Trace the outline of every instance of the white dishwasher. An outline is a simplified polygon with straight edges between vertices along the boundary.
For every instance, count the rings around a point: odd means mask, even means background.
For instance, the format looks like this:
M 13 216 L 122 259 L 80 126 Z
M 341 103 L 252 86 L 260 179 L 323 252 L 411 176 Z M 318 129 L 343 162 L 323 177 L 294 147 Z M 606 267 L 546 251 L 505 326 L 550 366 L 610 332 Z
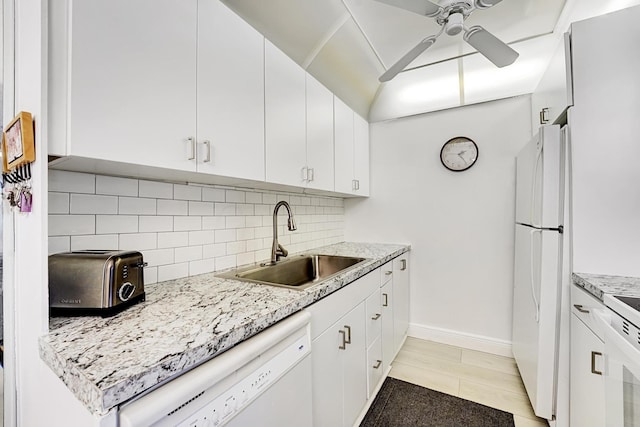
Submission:
M 181 426 L 198 427 L 227 425 L 232 426 L 296 427 L 312 425 L 312 403 L 309 312 L 300 312 L 281 321 L 220 355 L 161 386 L 136 400 L 124 404 L 118 409 L 119 427 L 164 426 Z

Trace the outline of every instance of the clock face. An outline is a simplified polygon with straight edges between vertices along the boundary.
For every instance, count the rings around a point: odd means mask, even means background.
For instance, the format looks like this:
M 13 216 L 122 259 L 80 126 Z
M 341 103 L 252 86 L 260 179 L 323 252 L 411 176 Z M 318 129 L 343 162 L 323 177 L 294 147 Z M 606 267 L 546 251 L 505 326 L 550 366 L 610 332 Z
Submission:
M 446 142 L 441 149 L 440 157 L 443 165 L 449 170 L 457 172 L 467 170 L 477 161 L 478 155 L 478 148 L 474 141 L 465 137 L 456 137 Z

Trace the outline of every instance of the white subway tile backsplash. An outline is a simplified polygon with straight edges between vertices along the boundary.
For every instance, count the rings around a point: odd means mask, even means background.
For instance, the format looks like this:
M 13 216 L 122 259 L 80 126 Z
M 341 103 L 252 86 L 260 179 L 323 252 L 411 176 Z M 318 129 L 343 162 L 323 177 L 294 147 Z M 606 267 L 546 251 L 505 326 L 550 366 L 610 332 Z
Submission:
M 96 194 L 100 194 L 122 196 L 131 196 L 135 197 L 138 196 L 138 181 L 134 179 L 126 178 L 97 175 L 95 179 Z
M 174 184 L 174 199 L 179 200 L 183 200 L 202 201 L 202 187 L 176 184 Z
M 250 204 L 236 204 L 236 215 L 253 215 L 255 214 L 254 205 Z
M 215 242 L 215 230 L 204 230 L 202 231 L 189 231 L 189 246 L 197 245 L 201 245 L 212 244 Z
M 49 253 L 80 249 L 114 249 L 141 250 L 149 267 L 145 269 L 145 284 L 216 271 L 269 260 L 272 241 L 272 213 L 277 200 L 290 201 L 298 225 L 297 232 L 289 232 L 286 228 L 287 213 L 284 209 L 279 212 L 279 240 L 291 253 L 341 241 L 344 235 L 344 201 L 338 198 L 269 192 L 265 191 L 178 184 L 59 171 L 50 171 L 49 215 Z
M 225 202 L 225 190 L 221 189 L 213 188 L 206 188 L 206 187 L 202 189 L 202 201 L 215 202 Z
M 201 216 L 209 216 L 214 214 L 214 203 L 210 202 L 189 201 L 189 215 L 192 216 L 200 215 Z
M 48 179 L 49 191 L 76 193 L 94 194 L 96 177 L 96 175 L 56 170 L 49 170 Z
M 139 216 L 139 232 L 169 232 L 173 230 L 174 222 L 172 216 Z
M 198 216 L 194 217 L 188 217 L 175 216 L 174 219 L 174 231 L 185 231 L 202 230 L 202 218 Z
M 160 199 L 173 199 L 173 184 L 161 182 L 139 180 L 139 197 L 153 198 Z
M 156 249 L 154 250 L 143 250 L 143 260 L 148 263 L 149 266 L 168 265 L 175 263 L 174 253 L 174 249 Z
M 215 258 L 215 262 L 216 270 L 218 271 L 225 270 L 236 267 L 236 256 L 234 255 L 230 255 L 226 256 L 220 257 Z
M 157 200 L 148 198 L 126 197 L 119 197 L 119 206 L 118 213 L 126 215 L 156 215 L 157 211 Z
M 226 190 L 226 199 L 225 197 L 226 202 L 231 203 L 244 203 L 245 201 L 245 192 L 241 191 L 230 190 Z
M 210 259 L 205 259 L 194 261 L 189 262 L 189 275 L 191 276 L 201 274 L 209 273 L 215 271 L 215 263 L 213 258 L 208 258 Z
M 158 280 L 159 282 L 181 278 L 189 276 L 189 262 L 184 263 L 159 266 L 158 269 Z
M 232 216 L 236 215 L 236 205 L 232 203 L 215 203 L 215 215 L 218 216 Z
M 134 250 L 157 249 L 157 233 L 133 233 L 131 234 L 121 234 L 119 237 L 119 249 L 124 250 Z
M 175 248 L 175 262 L 177 263 L 189 261 L 193 261 L 202 259 L 203 250 L 202 246 L 188 246 L 190 247 Z
M 70 236 L 50 236 L 48 239 L 48 254 L 51 254 L 70 251 Z
M 48 196 L 48 200 L 49 214 L 69 214 L 70 204 L 70 195 L 67 193 L 49 192 Z
M 70 194 L 70 214 L 118 214 L 118 197 L 114 196 L 91 195 L 87 194 Z
M 180 200 L 157 200 L 157 215 L 163 215 L 184 216 L 188 215 L 188 202 Z
M 96 234 L 96 218 L 92 215 L 49 215 L 48 221 L 49 225 L 49 236 L 68 236 L 73 235 Z
M 190 245 L 189 244 L 189 236 L 188 232 L 184 231 L 182 232 L 174 232 L 158 233 L 158 248 L 176 248 Z
M 93 235 L 71 236 L 71 251 L 82 250 L 97 249 L 100 250 L 117 250 L 119 246 L 118 243 L 118 235 L 114 234 L 109 235 Z
M 232 229 L 228 230 L 215 230 L 215 243 L 222 243 L 231 242 L 236 240 L 236 231 L 235 229 Z
M 226 255 L 226 243 L 219 243 L 215 244 L 209 244 L 203 246 L 203 258 L 213 258 L 222 256 Z
M 158 279 L 158 267 L 145 267 L 143 272 L 144 280 L 144 284 L 146 285 L 150 284 L 157 283 Z
M 95 218 L 95 234 L 131 233 L 138 231 L 138 216 L 114 215 L 97 215 Z
M 209 230 L 224 229 L 226 224 L 225 217 L 221 216 L 203 216 L 202 219 L 202 230 Z

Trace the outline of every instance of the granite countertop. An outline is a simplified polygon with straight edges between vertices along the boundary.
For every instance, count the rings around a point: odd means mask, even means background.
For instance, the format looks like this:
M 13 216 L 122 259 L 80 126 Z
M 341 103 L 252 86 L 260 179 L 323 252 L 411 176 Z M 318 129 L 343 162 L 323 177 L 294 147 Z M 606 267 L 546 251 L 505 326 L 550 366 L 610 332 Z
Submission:
M 640 278 L 632 277 L 601 275 L 582 273 L 573 273 L 572 278 L 574 284 L 585 289 L 588 292 L 597 298 L 602 302 L 604 294 L 610 294 L 628 296 L 640 297 Z
M 103 415 L 115 406 L 208 360 L 268 327 L 350 283 L 410 249 L 407 245 L 357 243 L 340 243 L 308 251 L 320 254 L 363 257 L 368 261 L 323 283 L 301 291 L 216 277 L 214 273 L 173 280 L 145 286 L 146 301 L 133 306 L 110 318 L 92 317 L 51 318 L 50 333 L 40 338 L 40 356 L 81 402 L 94 414 Z

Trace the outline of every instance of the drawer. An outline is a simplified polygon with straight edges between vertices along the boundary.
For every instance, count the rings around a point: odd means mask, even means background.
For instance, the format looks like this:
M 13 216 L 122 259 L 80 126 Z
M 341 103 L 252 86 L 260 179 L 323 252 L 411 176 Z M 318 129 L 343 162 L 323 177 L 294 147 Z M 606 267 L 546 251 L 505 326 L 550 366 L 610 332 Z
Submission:
M 392 279 L 393 275 L 393 261 L 389 261 L 380 267 L 380 283 L 381 287 L 383 285 Z
M 382 317 L 381 294 L 380 288 L 378 289 L 368 297 L 366 301 L 366 339 L 367 347 L 371 345 L 380 335 L 381 331 Z
M 368 347 L 367 356 L 368 381 L 367 383 L 368 397 L 369 399 L 382 379 L 383 375 L 382 350 L 380 336 Z
M 602 340 L 603 338 L 603 331 L 600 330 L 594 316 L 593 309 L 604 309 L 605 307 L 602 301 L 601 301 L 589 293 L 579 286 L 573 285 L 571 289 L 571 312 Z

